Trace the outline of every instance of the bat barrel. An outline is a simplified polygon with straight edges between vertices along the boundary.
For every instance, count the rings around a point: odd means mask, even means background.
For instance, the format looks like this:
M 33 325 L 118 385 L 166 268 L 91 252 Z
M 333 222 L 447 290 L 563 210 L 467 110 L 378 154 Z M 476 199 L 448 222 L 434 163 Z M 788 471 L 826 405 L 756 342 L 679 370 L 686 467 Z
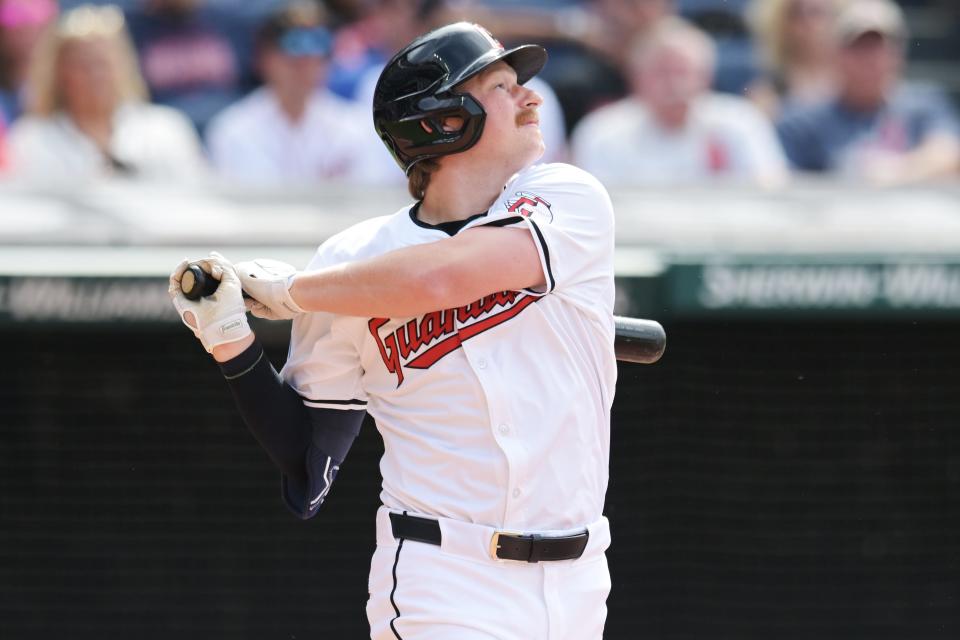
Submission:
M 616 334 L 614 346 L 617 360 L 635 363 L 650 364 L 657 362 L 663 354 L 666 346 L 666 335 L 661 323 L 651 320 L 614 316 Z

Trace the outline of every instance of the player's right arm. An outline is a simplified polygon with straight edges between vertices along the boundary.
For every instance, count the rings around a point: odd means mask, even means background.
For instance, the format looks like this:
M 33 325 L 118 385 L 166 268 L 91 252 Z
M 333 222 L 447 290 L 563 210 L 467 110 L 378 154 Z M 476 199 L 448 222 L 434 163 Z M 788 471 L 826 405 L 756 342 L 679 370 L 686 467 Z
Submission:
M 532 169 L 525 183 L 514 184 L 488 215 L 449 238 L 403 247 L 363 258 L 313 266 L 308 270 L 277 278 L 253 261 L 236 265 L 245 291 L 254 299 L 247 302 L 254 314 L 266 318 L 278 312 L 319 312 L 362 317 L 414 317 L 432 311 L 459 307 L 499 291 L 522 291 L 543 294 L 562 289 L 605 273 L 613 250 L 613 214 L 609 197 L 600 183 L 586 173 L 567 165 L 554 165 L 559 168 Z
M 298 306 L 309 311 L 320 311 L 342 315 L 376 317 L 412 317 L 440 309 L 460 307 L 494 292 L 530 289 L 544 285 L 544 275 L 534 239 L 526 229 L 483 227 L 468 230 L 444 240 L 401 248 L 375 257 L 344 263 L 297 275 L 288 291 Z
M 304 312 L 321 312 L 346 316 L 389 317 L 412 317 L 440 309 L 460 307 L 494 292 L 530 289 L 544 286 L 545 279 L 541 258 L 530 231 L 518 228 L 506 228 L 492 225 L 468 230 L 443 240 L 399 248 L 370 257 L 319 265 L 307 272 L 298 272 L 292 266 L 262 259 L 238 263 L 236 267 L 246 293 L 251 297 L 246 302 L 254 315 L 270 319 L 291 319 Z

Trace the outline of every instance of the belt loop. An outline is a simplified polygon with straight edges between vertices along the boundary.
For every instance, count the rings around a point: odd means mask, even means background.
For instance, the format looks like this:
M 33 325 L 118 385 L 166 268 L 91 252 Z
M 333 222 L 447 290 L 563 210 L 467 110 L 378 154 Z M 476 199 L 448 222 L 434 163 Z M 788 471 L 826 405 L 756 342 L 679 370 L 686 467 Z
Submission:
M 537 544 L 543 537 L 541 534 L 532 534 L 530 537 L 530 553 L 527 562 L 530 563 L 538 563 L 542 558 L 541 549 L 541 545 Z
M 440 526 L 438 521 L 428 518 L 412 516 L 405 511 L 401 514 L 391 512 L 389 516 L 394 538 L 398 540 L 410 540 L 440 546 L 442 542 L 442 535 Z

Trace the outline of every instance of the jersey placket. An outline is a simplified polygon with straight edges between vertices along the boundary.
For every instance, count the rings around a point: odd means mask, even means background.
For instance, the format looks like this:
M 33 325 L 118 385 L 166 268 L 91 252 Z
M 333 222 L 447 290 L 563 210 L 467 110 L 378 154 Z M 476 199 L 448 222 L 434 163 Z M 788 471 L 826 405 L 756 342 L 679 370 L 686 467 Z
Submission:
M 482 341 L 471 340 L 462 344 L 462 349 L 478 380 L 486 399 L 488 411 L 488 429 L 507 460 L 508 480 L 504 493 L 503 528 L 509 528 L 516 523 L 528 523 L 526 492 L 530 455 L 521 437 L 523 425 L 518 423 L 519 416 L 512 415 L 503 399 L 510 397 L 517 389 L 509 389 L 510 377 L 482 346 Z M 457 319 L 458 331 L 465 325 Z

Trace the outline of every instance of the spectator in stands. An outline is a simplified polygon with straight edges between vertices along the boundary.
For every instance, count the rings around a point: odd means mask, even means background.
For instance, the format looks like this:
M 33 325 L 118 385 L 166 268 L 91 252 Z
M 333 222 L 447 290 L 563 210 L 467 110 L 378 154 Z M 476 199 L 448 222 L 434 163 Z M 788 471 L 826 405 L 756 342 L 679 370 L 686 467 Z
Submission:
M 23 111 L 23 90 L 31 57 L 38 41 L 46 28 L 58 13 L 58 6 L 54 0 L 0 0 L 0 118 L 5 118 L 7 123 L 12 123 Z
M 213 115 L 242 97 L 257 84 L 252 61 L 252 37 L 253 25 L 248 13 L 208 3 L 204 0 L 137 0 L 136 5 L 127 12 L 131 32 L 139 54 L 143 76 L 155 102 L 176 108 L 187 114 L 201 132 Z
M 884 184 L 917 182 L 953 174 L 960 165 L 960 123 L 947 97 L 935 87 L 923 87 L 901 82 L 907 32 L 901 9 L 889 0 L 855 0 L 839 14 L 836 25 L 838 85 L 837 95 L 823 104 L 793 109 L 785 113 L 778 127 L 787 155 L 794 166 L 802 171 L 823 172 Z
M 597 11 L 604 19 L 609 41 L 608 47 L 614 48 L 625 64 L 630 62 L 622 44 L 649 34 L 663 19 L 677 14 L 676 0 L 593 0 Z
M 683 0 L 679 2 L 681 15 L 703 30 L 713 39 L 717 53 L 717 62 L 713 80 L 713 89 L 741 96 L 760 74 L 757 62 L 755 42 L 746 21 L 746 8 L 749 0 Z
M 338 28 L 360 20 L 373 0 L 324 0 L 324 4 L 330 15 L 331 21 Z
M 146 92 L 120 10 L 112 6 L 81 5 L 63 15 L 41 42 L 31 65 L 28 84 L 29 112 L 15 123 L 10 132 L 10 152 L 12 167 L 15 172 L 45 180 L 82 180 L 110 174 L 162 179 L 194 177 L 203 170 L 202 150 L 194 130 L 186 118 L 172 109 L 151 105 L 145 101 Z
M 442 10 L 445 4 L 444 0 L 364 0 L 357 3 L 358 19 L 336 31 L 327 82 L 331 90 L 347 99 L 360 99 L 359 93 L 371 70 L 380 71 L 393 54 L 418 35 L 428 30 L 436 24 L 435 14 Z
M 419 21 L 419 32 L 426 31 L 428 27 L 463 19 L 482 24 L 506 44 L 531 41 L 543 43 L 550 52 L 551 61 L 530 86 L 545 99 L 540 114 L 547 152 L 546 161 L 562 157 L 564 144 L 551 141 L 559 141 L 586 112 L 624 96 L 625 89 L 619 66 L 623 56 L 623 43 L 636 32 L 645 30 L 658 19 L 674 12 L 675 0 L 537 0 L 532 2 L 461 0 L 354 0 L 359 3 L 368 2 L 373 9 L 368 15 L 373 21 L 361 20 L 358 32 L 370 36 L 383 32 L 389 45 L 381 48 L 393 54 L 403 43 L 404 24 L 418 24 L 403 21 L 404 7 L 421 6 L 429 14 Z M 347 29 L 342 39 L 345 43 L 363 41 Z M 553 127 L 553 114 L 563 114 L 563 126 Z M 355 96 L 362 101 L 364 84 L 360 81 Z M 357 51 L 356 47 L 343 46 L 345 51 Z M 391 5 L 400 11 L 389 11 Z M 376 27 L 374 21 L 387 28 Z M 355 61 L 361 58 L 354 52 Z
M 376 181 L 375 170 L 364 158 L 373 146 L 382 147 L 373 130 L 371 112 L 339 98 L 323 87 L 331 41 L 321 6 L 316 2 L 301 0 L 284 6 L 265 20 L 257 34 L 257 59 L 265 84 L 215 117 L 207 130 L 207 144 L 212 162 L 217 171 L 228 178 L 263 184 L 312 181 L 337 178 L 360 182 Z
M 768 185 L 779 185 L 787 176 L 785 160 L 771 125 L 749 101 L 735 96 L 709 92 L 715 61 L 713 43 L 703 32 L 678 18 L 670 18 L 659 23 L 651 33 L 643 35 L 631 49 L 630 73 L 634 94 L 588 115 L 574 131 L 572 145 L 574 162 L 609 184 L 688 183 L 714 178 Z
M 751 26 L 761 50 L 766 74 L 748 88 L 748 95 L 771 119 L 776 120 L 784 106 L 812 104 L 823 100 L 832 95 L 836 85 L 834 28 L 839 0 L 753 0 L 749 13 Z
M 677 0 L 586 0 L 578 5 L 568 6 L 560 10 L 536 11 L 531 8 L 516 8 L 506 12 L 503 7 L 490 8 L 484 11 L 482 3 L 473 11 L 477 22 L 489 26 L 490 30 L 503 39 L 525 38 L 537 41 L 547 41 L 568 40 L 580 43 L 592 51 L 597 53 L 620 69 L 628 67 L 628 50 L 623 44 L 643 37 L 665 18 L 677 15 Z

